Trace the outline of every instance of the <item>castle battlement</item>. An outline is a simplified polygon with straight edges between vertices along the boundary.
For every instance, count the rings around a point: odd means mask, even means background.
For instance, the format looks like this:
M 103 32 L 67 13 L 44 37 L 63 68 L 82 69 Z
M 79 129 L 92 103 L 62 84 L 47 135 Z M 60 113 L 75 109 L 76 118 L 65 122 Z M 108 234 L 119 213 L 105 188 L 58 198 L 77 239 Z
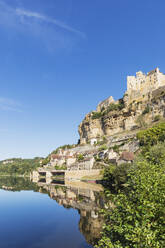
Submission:
M 165 76 L 164 74 L 160 72 L 159 68 L 155 68 L 157 69 L 151 71 L 146 74 L 142 72 L 141 71 L 137 72 L 135 76 L 128 76 L 127 79 L 127 93 L 129 97 L 130 101 L 135 100 L 150 93 L 154 90 L 157 89 L 162 86 L 165 86 Z

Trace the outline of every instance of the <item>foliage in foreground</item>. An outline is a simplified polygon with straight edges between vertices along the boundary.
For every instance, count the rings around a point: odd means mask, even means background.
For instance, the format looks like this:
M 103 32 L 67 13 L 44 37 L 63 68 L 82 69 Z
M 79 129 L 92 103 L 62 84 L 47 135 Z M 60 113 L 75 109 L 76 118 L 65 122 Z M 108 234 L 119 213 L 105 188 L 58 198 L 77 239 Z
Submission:
M 106 224 L 104 228 L 104 233 L 102 238 L 98 246 L 100 248 L 108 248 L 113 247 L 119 248 L 126 247 L 133 248 L 133 247 L 137 248 L 141 247 L 146 248 L 150 247 L 163 248 L 165 243 L 165 208 L 164 210 L 165 202 L 165 165 L 161 166 L 157 164 L 152 164 L 145 161 L 137 163 L 136 170 L 130 171 L 128 175 L 129 177 L 128 183 L 129 185 L 129 190 L 121 192 L 119 191 L 117 195 L 113 195 L 109 192 L 109 197 L 112 197 L 113 201 L 116 206 L 114 210 L 105 211 Z
M 115 209 L 103 210 L 105 217 L 105 223 L 102 238 L 96 247 L 101 248 L 163 248 L 165 244 L 165 182 L 165 123 L 161 123 L 147 130 L 140 132 L 138 135 L 142 148 L 142 152 L 132 166 L 122 165 L 119 168 L 111 167 L 105 171 L 104 176 L 108 183 L 107 195 L 111 201 L 114 201 Z M 115 194 L 111 191 L 115 188 Z M 124 188 L 123 185 L 127 185 Z

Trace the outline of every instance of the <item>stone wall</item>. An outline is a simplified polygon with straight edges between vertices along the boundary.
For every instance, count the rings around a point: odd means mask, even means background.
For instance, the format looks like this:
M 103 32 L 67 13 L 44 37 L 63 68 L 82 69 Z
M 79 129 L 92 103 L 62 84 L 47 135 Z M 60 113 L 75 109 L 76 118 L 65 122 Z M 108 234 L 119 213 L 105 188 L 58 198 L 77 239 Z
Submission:
M 42 175 L 39 173 L 45 173 L 45 178 L 47 179 L 51 179 L 53 175 L 52 173 L 56 172 L 58 173 L 63 172 L 64 174 L 65 179 L 68 180 L 73 180 L 71 179 L 79 180 L 83 178 L 83 177 L 94 176 L 97 178 L 100 174 L 100 170 L 99 169 L 85 170 L 73 170 L 57 171 L 53 170 L 52 172 L 50 171 L 42 169 L 42 170 L 37 171 L 33 171 L 32 176 L 31 174 L 31 178 L 32 178 L 34 182 L 38 182 L 39 178 Z
M 94 170 L 84 170 L 70 171 L 66 171 L 65 174 L 65 179 L 82 179 L 84 177 L 92 176 L 96 176 L 96 177 L 100 175 L 100 170 L 96 170 L 92 169 Z
M 151 94 L 153 90 L 155 90 L 164 85 L 165 85 L 165 76 L 164 74 L 160 72 L 158 68 L 156 68 L 156 69 L 146 74 L 145 74 L 140 71 L 136 73 L 136 76 L 128 76 L 127 79 L 127 93 L 129 97 L 128 98 L 129 103 L 130 103 L 135 100 L 139 100 L 138 101 L 143 100 L 143 98 L 148 99 L 149 101 L 150 94 Z

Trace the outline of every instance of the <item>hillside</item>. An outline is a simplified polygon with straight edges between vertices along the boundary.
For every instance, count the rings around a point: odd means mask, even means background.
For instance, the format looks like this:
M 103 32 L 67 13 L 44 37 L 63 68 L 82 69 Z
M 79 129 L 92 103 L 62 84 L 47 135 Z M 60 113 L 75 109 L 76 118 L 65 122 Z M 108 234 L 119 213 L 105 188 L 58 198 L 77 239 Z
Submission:
M 41 158 L 37 157 L 33 159 L 25 159 L 17 158 L 9 159 L 1 161 L 0 162 L 0 175 L 22 175 L 29 176 L 32 171 L 39 167 Z

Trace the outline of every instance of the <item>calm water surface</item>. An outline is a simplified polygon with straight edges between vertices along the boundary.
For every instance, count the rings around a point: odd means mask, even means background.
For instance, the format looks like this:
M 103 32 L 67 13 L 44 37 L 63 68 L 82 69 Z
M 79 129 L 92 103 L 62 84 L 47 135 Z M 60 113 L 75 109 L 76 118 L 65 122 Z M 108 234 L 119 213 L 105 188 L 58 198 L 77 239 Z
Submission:
M 0 178 L 0 247 L 3 248 L 92 248 L 100 236 L 100 233 L 103 222 L 102 218 L 99 214 L 100 208 L 104 206 L 104 199 L 102 189 L 100 185 L 95 185 L 83 183 L 68 183 L 61 186 L 54 181 L 50 185 L 43 181 L 37 183 L 33 183 L 22 178 Z

